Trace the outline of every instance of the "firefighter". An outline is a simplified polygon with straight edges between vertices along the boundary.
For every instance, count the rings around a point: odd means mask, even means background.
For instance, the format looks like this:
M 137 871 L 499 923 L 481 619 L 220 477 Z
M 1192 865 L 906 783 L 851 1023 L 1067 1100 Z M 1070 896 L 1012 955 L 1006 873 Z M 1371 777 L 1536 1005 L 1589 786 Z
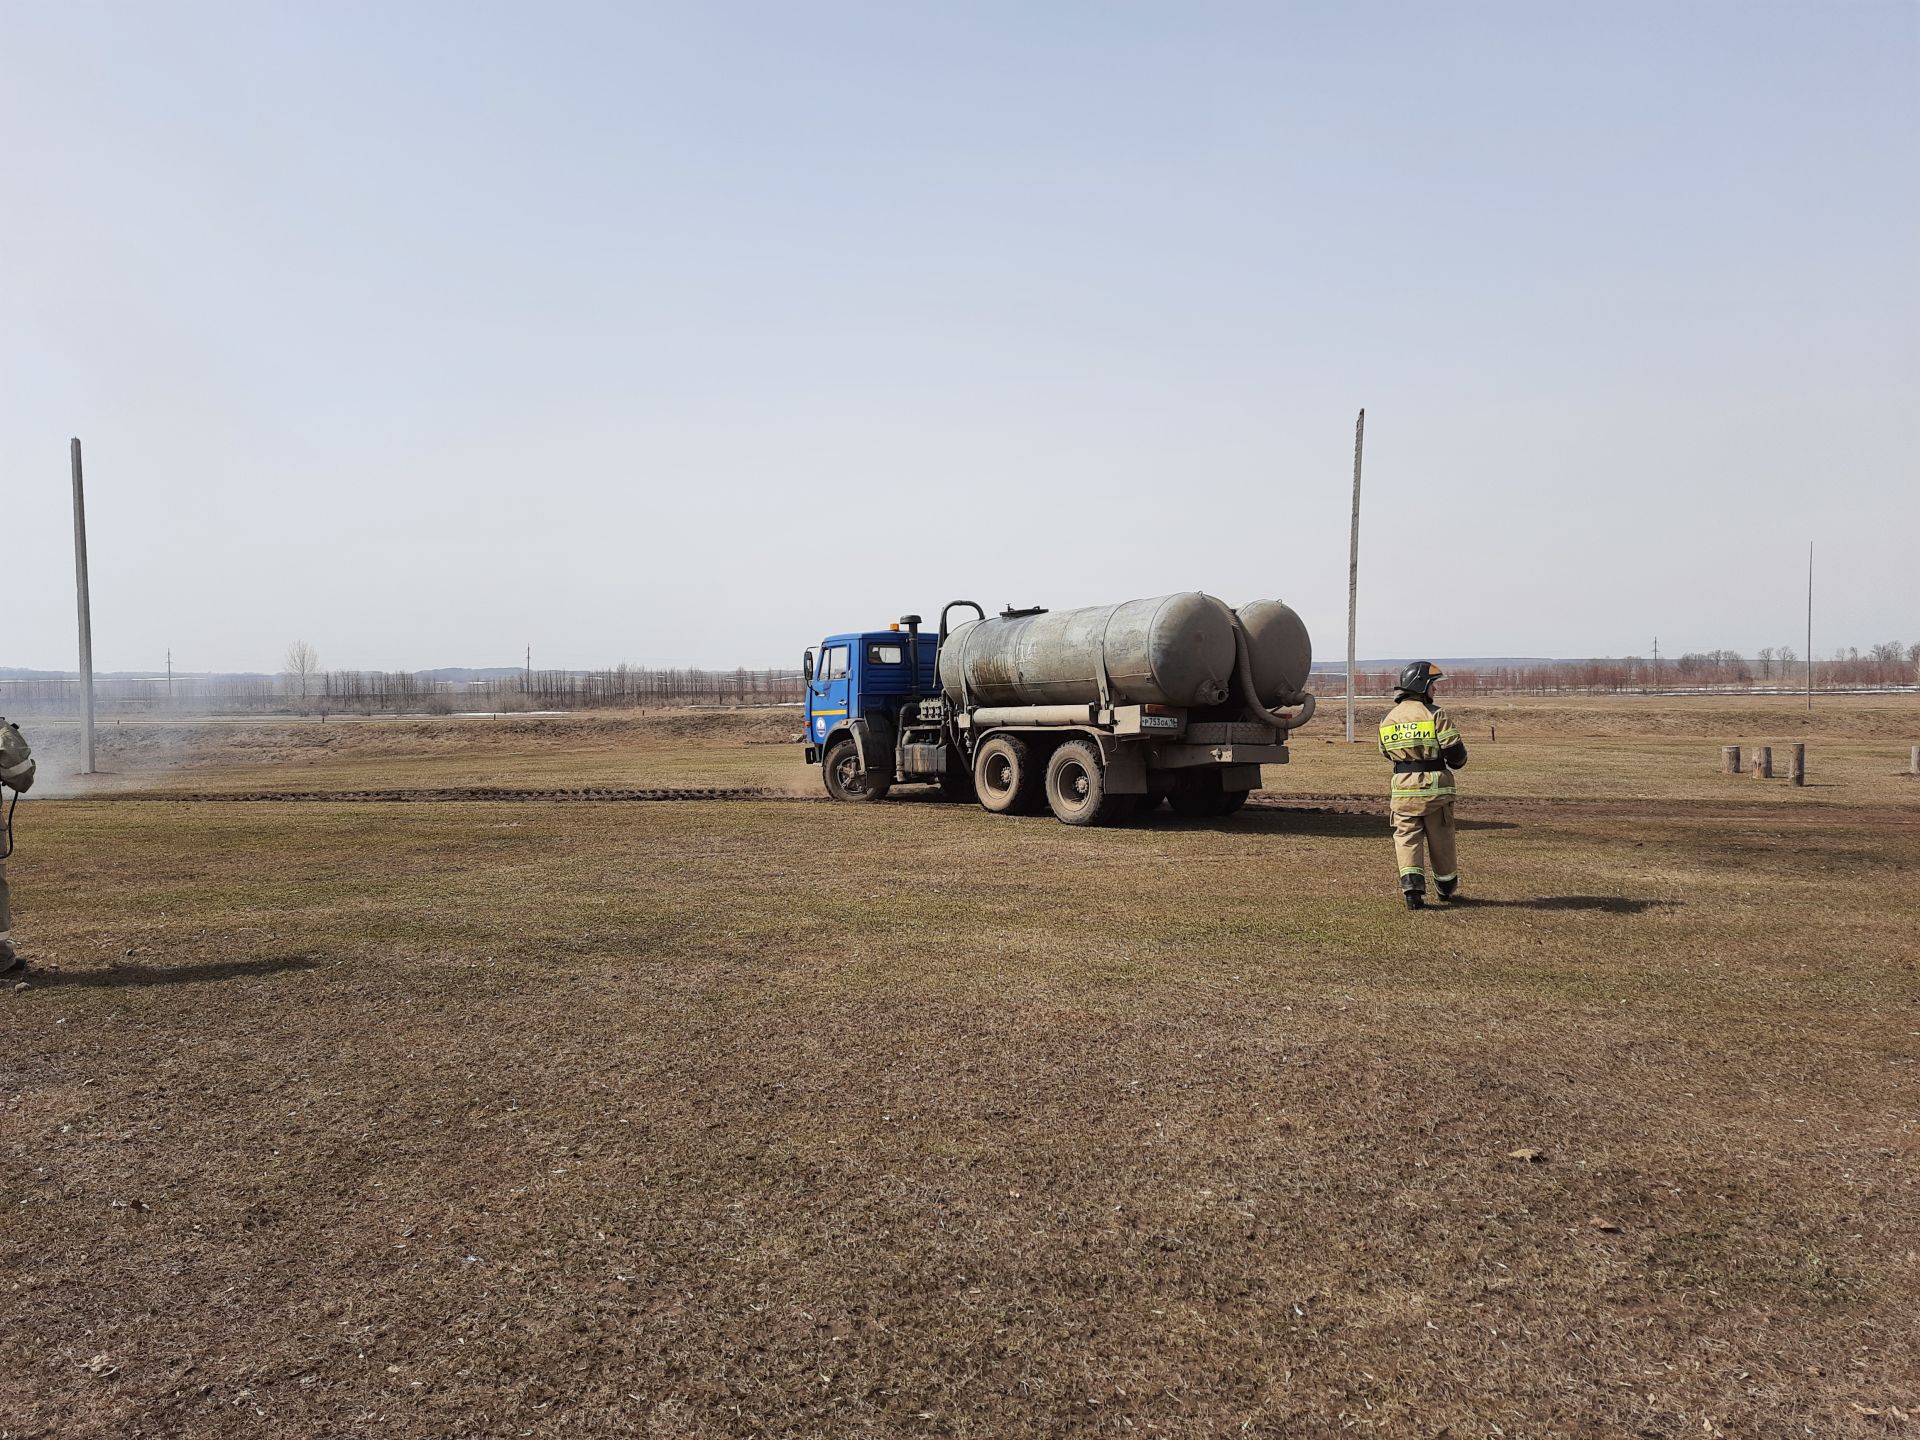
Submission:
M 32 787 L 37 765 L 17 724 L 10 724 L 0 717 L 0 800 L 7 801 L 4 823 L 0 825 L 0 973 L 11 971 L 21 963 L 11 939 L 10 893 L 6 873 L 6 860 L 12 850 L 12 800 Z M 7 788 L 15 792 L 12 798 L 5 794 Z
M 1444 675 L 1429 661 L 1416 661 L 1400 672 L 1394 703 L 1380 726 L 1380 748 L 1392 765 L 1390 812 L 1401 888 L 1408 910 L 1424 909 L 1429 863 L 1440 900 L 1452 900 L 1458 894 L 1459 880 L 1456 856 L 1453 771 L 1465 766 L 1468 754 L 1455 725 L 1433 701 L 1432 688 Z

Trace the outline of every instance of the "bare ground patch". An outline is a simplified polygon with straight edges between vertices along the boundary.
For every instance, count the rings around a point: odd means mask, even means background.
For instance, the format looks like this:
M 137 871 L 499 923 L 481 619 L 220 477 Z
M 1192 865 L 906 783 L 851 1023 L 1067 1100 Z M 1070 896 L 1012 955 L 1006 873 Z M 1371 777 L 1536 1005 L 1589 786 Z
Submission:
M 1804 808 L 1787 799 L 1467 805 L 1463 852 L 1474 906 L 1412 918 L 1398 908 L 1382 826 L 1364 804 L 1303 800 L 1224 823 L 1083 832 L 946 805 L 68 802 L 25 808 L 15 893 L 40 967 L 28 992 L 0 995 L 0 1245 L 10 1318 L 0 1337 L 0 1428 L 14 1435 L 917 1435 L 1334 1433 L 1689 1436 L 1897 1434 L 1919 1396 L 1920 1209 L 1916 840 L 1906 802 Z M 689 738 L 647 760 L 650 774 L 719 765 L 728 743 Z M 383 785 L 408 775 L 405 757 L 365 767 Z M 1514 760 L 1514 789 L 1552 778 Z

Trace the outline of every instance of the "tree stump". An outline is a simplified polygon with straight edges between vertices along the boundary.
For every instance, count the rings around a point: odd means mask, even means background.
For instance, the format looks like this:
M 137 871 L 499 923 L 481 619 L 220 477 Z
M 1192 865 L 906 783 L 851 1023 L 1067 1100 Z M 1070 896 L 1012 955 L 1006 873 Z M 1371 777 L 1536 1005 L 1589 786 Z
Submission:
M 1790 785 L 1798 787 L 1805 785 L 1805 743 L 1795 743 L 1790 747 L 1789 776 Z
M 1722 746 L 1723 773 L 1730 775 L 1736 775 L 1740 773 L 1741 767 L 1741 748 L 1737 745 Z
M 1754 747 L 1752 754 L 1752 776 L 1756 779 L 1772 779 L 1772 749 L 1767 746 Z

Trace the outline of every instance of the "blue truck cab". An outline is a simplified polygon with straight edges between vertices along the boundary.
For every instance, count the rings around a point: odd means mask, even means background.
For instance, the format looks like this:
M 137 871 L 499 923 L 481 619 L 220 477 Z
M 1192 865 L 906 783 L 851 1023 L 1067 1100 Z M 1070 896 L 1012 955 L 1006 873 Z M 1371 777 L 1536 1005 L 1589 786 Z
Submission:
M 887 629 L 828 637 L 806 657 L 806 762 L 820 763 L 844 741 L 851 742 L 854 756 L 864 761 L 870 750 L 877 759 L 890 753 L 898 712 L 917 696 L 931 697 L 938 694 L 936 675 L 937 636 L 918 633 L 918 617 L 909 617 L 913 623 L 907 630 L 896 624 Z M 917 677 L 911 658 L 917 650 Z

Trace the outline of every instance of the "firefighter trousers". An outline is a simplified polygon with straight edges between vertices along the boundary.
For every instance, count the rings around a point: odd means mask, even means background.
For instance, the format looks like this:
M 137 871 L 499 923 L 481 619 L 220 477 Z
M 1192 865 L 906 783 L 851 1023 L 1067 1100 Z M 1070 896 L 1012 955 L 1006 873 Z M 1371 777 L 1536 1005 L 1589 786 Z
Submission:
M 1436 883 L 1457 881 L 1456 831 L 1453 798 L 1428 798 L 1416 806 L 1395 801 L 1391 811 L 1395 854 L 1402 888 L 1424 892 L 1429 868 Z

